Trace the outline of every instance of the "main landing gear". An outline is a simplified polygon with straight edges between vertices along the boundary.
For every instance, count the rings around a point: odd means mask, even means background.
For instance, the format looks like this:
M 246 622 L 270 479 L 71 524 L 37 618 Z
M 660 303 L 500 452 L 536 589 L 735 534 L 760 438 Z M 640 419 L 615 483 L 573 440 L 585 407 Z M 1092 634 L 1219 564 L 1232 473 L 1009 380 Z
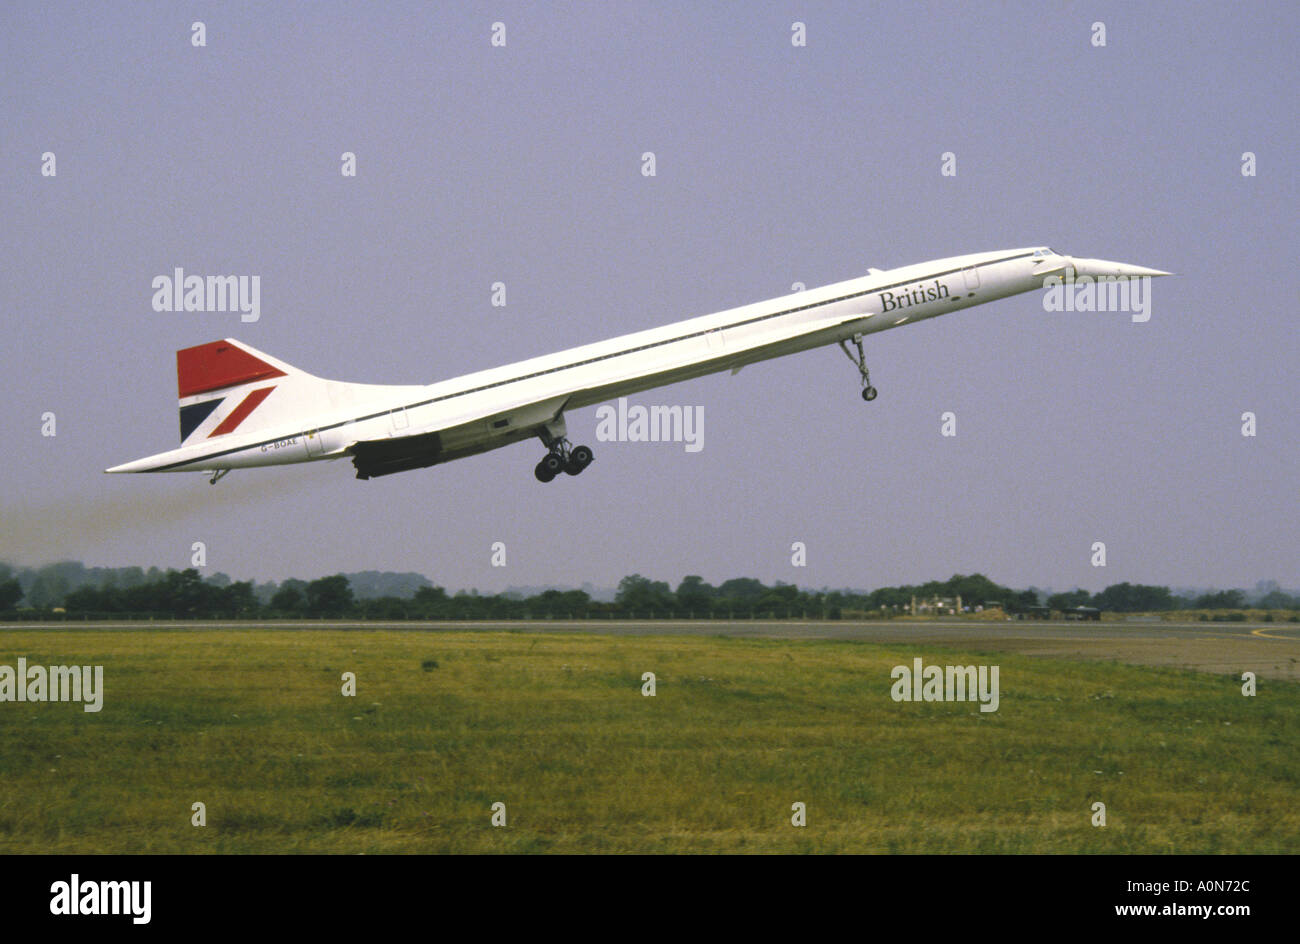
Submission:
M 572 446 L 564 435 L 564 429 L 561 418 L 560 424 L 551 424 L 541 432 L 539 437 L 548 449 L 548 454 L 539 462 L 534 471 L 535 477 L 541 482 L 550 482 L 562 472 L 572 476 L 580 474 L 593 460 L 594 456 L 591 449 L 584 445 Z
M 839 345 L 849 359 L 854 362 L 858 369 L 863 387 L 861 394 L 863 400 L 870 402 L 877 398 L 877 389 L 870 384 L 869 373 L 865 360 L 861 334 L 855 334 L 852 339 L 856 347 L 857 355 L 856 357 L 851 353 L 843 340 L 839 341 Z
M 539 462 L 534 471 L 535 477 L 542 482 L 550 482 L 562 472 L 572 476 L 578 475 L 590 464 L 594 457 L 591 449 L 584 445 L 570 448 L 567 440 L 563 440 Z

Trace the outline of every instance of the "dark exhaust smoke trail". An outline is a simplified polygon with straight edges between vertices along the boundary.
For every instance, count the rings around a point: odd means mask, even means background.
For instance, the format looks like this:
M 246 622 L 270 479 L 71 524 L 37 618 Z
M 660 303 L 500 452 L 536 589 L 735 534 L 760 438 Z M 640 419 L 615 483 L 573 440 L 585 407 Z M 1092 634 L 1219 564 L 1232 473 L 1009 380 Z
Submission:
M 305 474 L 301 469 L 236 469 L 214 486 L 209 486 L 204 474 L 189 474 L 103 476 L 94 482 L 95 494 L 80 494 L 64 500 L 25 507 L 9 505 L 0 510 L 0 560 L 25 564 L 45 563 L 62 557 L 84 558 L 92 548 L 104 543 L 151 532 L 182 522 L 214 521 L 249 512 L 249 506 L 267 500 L 311 493 L 328 484 L 326 475 Z M 330 470 L 336 474 L 340 471 L 332 462 Z

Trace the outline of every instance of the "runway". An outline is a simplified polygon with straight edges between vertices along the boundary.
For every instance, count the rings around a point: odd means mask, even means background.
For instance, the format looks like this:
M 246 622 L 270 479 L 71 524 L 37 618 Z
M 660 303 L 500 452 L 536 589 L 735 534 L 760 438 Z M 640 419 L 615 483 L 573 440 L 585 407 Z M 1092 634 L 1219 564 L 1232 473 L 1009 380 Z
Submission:
M 1114 661 L 1143 665 L 1176 667 L 1239 677 L 1248 670 L 1260 677 L 1300 682 L 1300 623 L 1223 623 L 1139 621 L 1053 622 L 961 620 L 920 621 L 634 620 L 592 620 L 472 621 L 392 621 L 310 620 L 260 621 L 24 622 L 0 624 L 0 632 L 31 630 L 98 631 L 136 631 L 279 630 L 332 629 L 342 631 L 584 633 L 624 636 L 651 635 L 689 635 L 745 638 L 854 640 L 901 646 L 934 646 L 1055 658 Z

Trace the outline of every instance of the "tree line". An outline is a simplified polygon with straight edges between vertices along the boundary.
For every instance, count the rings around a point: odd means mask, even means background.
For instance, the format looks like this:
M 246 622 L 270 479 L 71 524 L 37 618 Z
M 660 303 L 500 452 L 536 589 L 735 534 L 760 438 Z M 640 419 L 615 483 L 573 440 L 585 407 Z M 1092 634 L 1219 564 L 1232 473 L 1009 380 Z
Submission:
M 290 579 L 272 587 L 216 576 L 204 579 L 194 568 L 147 575 L 139 580 L 106 579 L 98 585 L 84 584 L 63 594 L 59 609 L 77 618 L 276 619 L 343 617 L 376 620 L 424 620 L 640 618 L 746 619 L 757 618 L 859 619 L 887 617 L 909 612 L 913 601 L 958 600 L 967 609 L 998 607 L 1010 615 L 1045 605 L 1058 611 L 1086 605 L 1113 612 L 1143 612 L 1182 609 L 1240 609 L 1248 602 L 1242 590 L 1217 591 L 1192 598 L 1174 595 L 1168 587 L 1120 583 L 1095 594 L 1079 589 L 1046 597 L 1034 588 L 1016 590 L 1000 585 L 981 574 L 956 575 L 944 581 L 880 588 L 870 592 L 804 589 L 780 582 L 769 586 L 754 578 L 735 578 L 714 586 L 695 575 L 685 577 L 676 587 L 635 574 L 621 579 L 614 601 L 598 601 L 582 590 L 549 590 L 530 596 L 513 594 L 479 595 L 477 591 L 449 593 L 443 588 L 402 574 L 401 586 L 414 592 L 358 597 L 348 576 L 339 574 L 308 581 Z M 16 616 L 26 593 L 10 569 L 0 564 L 0 610 Z M 1300 601 L 1274 588 L 1253 605 L 1288 610 L 1300 606 Z M 50 615 L 56 608 L 47 602 L 44 606 L 27 605 L 21 615 Z

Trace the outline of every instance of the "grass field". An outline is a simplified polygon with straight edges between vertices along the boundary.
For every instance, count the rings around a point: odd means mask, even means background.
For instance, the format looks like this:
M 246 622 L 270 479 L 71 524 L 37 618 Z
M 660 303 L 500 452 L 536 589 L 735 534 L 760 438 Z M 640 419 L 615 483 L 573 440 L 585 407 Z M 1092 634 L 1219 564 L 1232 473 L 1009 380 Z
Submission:
M 855 852 L 1256 853 L 1300 850 L 1300 691 L 1293 683 L 1263 683 L 1257 697 L 1244 697 L 1235 678 L 1173 670 L 851 642 L 489 633 L 258 630 L 5 632 L 0 664 L 103 664 L 104 710 L 86 714 L 78 703 L 0 703 L 0 852 L 211 852 Z M 1001 708 L 982 714 L 974 702 L 895 703 L 890 697 L 891 668 L 919 656 L 928 664 L 999 664 Z M 341 673 L 356 672 L 357 696 L 342 697 Z M 791 826 L 791 804 L 807 806 L 807 827 Z M 491 806 L 506 803 L 506 828 L 491 826 Z M 1095 801 L 1106 803 L 1107 826 L 1090 825 Z M 207 826 L 190 825 L 194 802 L 206 804 Z M 646 671 L 657 675 L 656 697 L 640 694 Z

